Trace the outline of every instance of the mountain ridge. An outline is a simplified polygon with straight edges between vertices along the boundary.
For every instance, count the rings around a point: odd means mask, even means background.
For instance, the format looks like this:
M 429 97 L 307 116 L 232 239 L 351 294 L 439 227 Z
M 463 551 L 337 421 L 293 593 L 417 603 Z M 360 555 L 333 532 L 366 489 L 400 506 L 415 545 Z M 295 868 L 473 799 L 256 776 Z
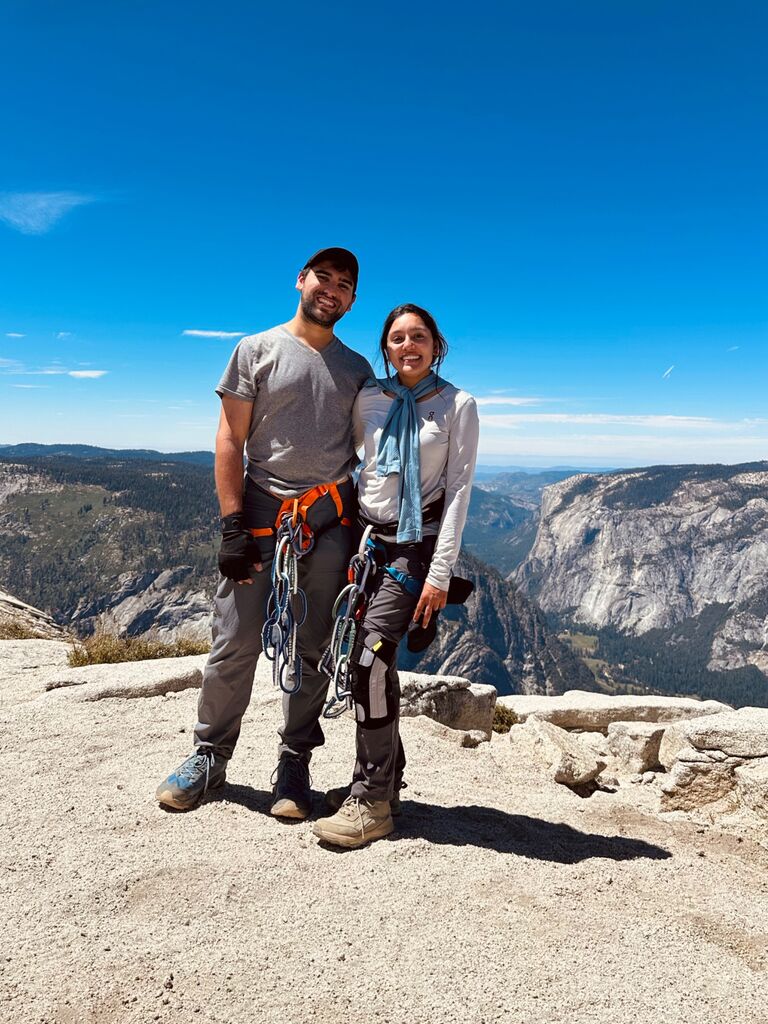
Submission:
M 643 664 L 646 683 L 652 670 L 653 650 L 683 648 L 690 633 L 689 660 L 701 674 L 740 671 L 750 673 L 752 693 L 759 682 L 752 669 L 768 677 L 768 580 L 764 569 L 768 561 L 768 462 L 727 465 L 657 466 L 608 474 L 579 474 L 545 489 L 537 535 L 527 557 L 512 578 L 559 626 L 572 625 L 605 632 L 604 643 L 616 652 L 618 643 L 610 631 L 626 635 L 625 654 Z M 761 702 L 768 700 L 768 678 Z

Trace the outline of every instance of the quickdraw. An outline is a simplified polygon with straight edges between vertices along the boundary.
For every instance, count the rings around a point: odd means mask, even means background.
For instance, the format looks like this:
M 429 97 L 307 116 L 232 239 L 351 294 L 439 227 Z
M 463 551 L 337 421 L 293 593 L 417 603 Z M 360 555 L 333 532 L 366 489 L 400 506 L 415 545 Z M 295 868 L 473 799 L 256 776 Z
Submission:
M 333 682 L 333 693 L 326 703 L 322 716 L 327 719 L 336 718 L 352 706 L 351 689 L 351 677 L 352 667 L 350 663 L 359 624 L 365 613 L 367 602 L 366 588 L 370 578 L 377 571 L 376 544 L 370 539 L 373 528 L 370 524 L 364 532 L 357 552 L 350 561 L 348 573 L 348 584 L 339 594 L 333 608 L 334 622 L 331 641 L 318 664 L 318 670 L 324 672 Z
M 271 574 L 272 588 L 267 600 L 266 616 L 262 632 L 262 646 L 265 657 L 273 663 L 273 683 L 287 694 L 294 694 L 300 689 L 302 677 L 302 661 L 298 646 L 298 629 L 304 623 L 307 613 L 307 597 L 298 582 L 298 561 L 312 551 L 315 543 L 315 534 L 306 521 L 307 513 L 314 502 L 327 494 L 332 495 L 341 524 L 349 525 L 349 521 L 342 517 L 342 504 L 337 485 L 331 484 L 316 487 L 297 498 L 284 501 L 279 510 L 274 527 L 250 530 L 254 536 L 276 535 L 276 545 Z M 293 673 L 293 685 L 289 684 L 288 679 L 291 669 Z

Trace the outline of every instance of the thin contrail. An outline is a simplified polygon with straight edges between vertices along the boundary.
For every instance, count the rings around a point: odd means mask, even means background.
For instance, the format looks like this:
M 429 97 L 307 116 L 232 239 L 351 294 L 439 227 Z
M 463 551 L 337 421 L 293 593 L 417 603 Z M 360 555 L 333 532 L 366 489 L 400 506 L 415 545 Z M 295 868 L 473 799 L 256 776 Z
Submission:
M 669 377 L 672 372 L 675 368 L 675 366 L 673 363 L 663 374 L 661 379 L 665 379 Z

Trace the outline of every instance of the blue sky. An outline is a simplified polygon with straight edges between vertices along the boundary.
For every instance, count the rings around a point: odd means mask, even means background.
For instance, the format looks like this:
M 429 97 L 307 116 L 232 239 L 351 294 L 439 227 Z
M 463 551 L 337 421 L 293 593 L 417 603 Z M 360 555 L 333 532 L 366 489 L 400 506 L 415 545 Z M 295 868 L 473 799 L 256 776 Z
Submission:
M 54 3 L 8 0 L 3 5 L 0 134 L 0 443 L 65 441 L 168 450 L 212 448 L 217 412 L 213 388 L 238 336 L 287 320 L 295 310 L 295 272 L 320 245 L 347 244 L 361 257 L 358 303 L 337 328 L 342 339 L 372 358 L 383 316 L 398 302 L 415 301 L 432 309 L 452 346 L 444 374 L 479 397 L 482 420 L 481 461 L 526 465 L 624 465 L 700 461 L 736 462 L 768 457 L 766 231 L 768 224 L 768 74 L 765 67 L 768 9 L 763 2 L 478 2 L 455 13 L 445 4 L 342 5 L 172 2 Z

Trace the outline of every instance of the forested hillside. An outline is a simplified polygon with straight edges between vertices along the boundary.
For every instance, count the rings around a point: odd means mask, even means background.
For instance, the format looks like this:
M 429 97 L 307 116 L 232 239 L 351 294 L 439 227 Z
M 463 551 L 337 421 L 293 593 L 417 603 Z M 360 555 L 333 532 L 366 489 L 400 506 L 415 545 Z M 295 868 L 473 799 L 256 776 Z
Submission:
M 87 461 L 66 457 L 35 457 L 22 460 L 0 457 L 0 535 L 0 579 L 8 591 L 55 616 L 59 622 L 66 622 L 81 599 L 94 600 L 102 595 L 111 578 L 125 572 L 141 573 L 190 564 L 195 571 L 190 587 L 202 577 L 214 579 L 214 536 L 218 513 L 211 468 L 193 464 L 117 459 Z

